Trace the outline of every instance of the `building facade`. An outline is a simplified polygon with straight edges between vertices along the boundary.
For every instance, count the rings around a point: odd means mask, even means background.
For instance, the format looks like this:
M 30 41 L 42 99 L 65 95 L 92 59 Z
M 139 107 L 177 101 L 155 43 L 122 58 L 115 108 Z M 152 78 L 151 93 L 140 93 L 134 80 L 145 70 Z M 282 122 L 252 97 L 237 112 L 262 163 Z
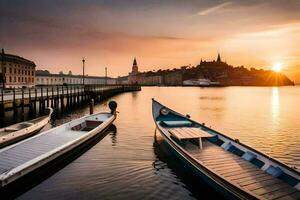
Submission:
M 135 57 L 134 59 L 132 69 L 132 70 L 129 74 L 128 79 L 128 83 L 131 84 L 138 84 L 138 74 L 139 76 L 138 65 Z
M 62 74 L 51 74 L 49 71 L 45 70 L 38 70 L 36 73 L 35 82 L 37 86 L 42 85 L 78 85 L 83 84 L 83 79 L 82 75 Z M 84 81 L 85 85 L 99 85 L 99 84 L 103 85 L 107 84 L 109 85 L 113 85 L 117 83 L 117 81 L 115 78 L 107 77 L 89 76 L 85 75 Z
M 0 83 L 0 87 L 9 88 L 33 87 L 35 84 L 35 70 L 36 66 L 34 62 L 16 55 L 6 54 L 2 48 L 2 50 L 0 56 L 1 67 L 0 70 L 1 76 Z

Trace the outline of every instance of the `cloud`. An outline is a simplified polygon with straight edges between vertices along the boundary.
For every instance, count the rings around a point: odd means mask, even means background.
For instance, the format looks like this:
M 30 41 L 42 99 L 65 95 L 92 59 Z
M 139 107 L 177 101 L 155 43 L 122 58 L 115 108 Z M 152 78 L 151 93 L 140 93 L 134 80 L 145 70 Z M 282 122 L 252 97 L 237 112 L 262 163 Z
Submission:
M 208 8 L 197 13 L 199 15 L 203 16 L 214 12 L 231 4 L 233 3 L 231 2 L 225 2 L 223 3 L 222 3 L 218 5 Z

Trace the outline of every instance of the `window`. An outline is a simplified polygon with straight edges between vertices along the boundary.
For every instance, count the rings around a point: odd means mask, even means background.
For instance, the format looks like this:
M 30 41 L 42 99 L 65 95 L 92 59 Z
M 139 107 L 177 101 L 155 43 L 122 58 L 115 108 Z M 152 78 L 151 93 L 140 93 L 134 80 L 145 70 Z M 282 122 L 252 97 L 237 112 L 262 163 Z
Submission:
M 25 77 L 25 83 L 27 83 L 27 77 Z
M 32 83 L 34 83 L 34 78 L 32 78 Z
M 14 82 L 16 82 L 16 77 L 14 77 Z
M 22 77 L 22 82 L 24 82 L 24 77 Z
M 32 76 L 34 76 L 34 71 L 32 71 Z
M 18 74 L 20 74 L 20 69 L 18 69 Z
M 12 82 L 12 77 L 10 76 L 9 78 L 9 82 Z
M 12 73 L 12 68 L 9 68 L 9 72 Z
M 14 70 L 15 75 L 17 72 L 16 67 Z
M 20 77 L 18 77 L 18 82 L 20 82 Z

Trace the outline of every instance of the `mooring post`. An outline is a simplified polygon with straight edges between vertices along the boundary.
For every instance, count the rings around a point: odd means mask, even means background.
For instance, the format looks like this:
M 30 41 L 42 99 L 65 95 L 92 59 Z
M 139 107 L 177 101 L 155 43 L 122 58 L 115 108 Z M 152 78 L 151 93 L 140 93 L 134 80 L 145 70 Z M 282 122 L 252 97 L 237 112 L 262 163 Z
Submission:
M 41 87 L 40 91 L 41 95 L 39 99 L 40 99 L 39 102 L 39 112 L 40 114 L 43 113 L 43 87 Z
M 25 120 L 24 109 L 24 88 L 21 89 L 22 93 L 22 104 L 21 102 L 22 106 L 21 109 L 21 113 L 22 117 L 21 115 L 23 122 Z
M 1 100 L 0 115 L 0 120 L 3 121 L 5 117 L 5 113 L 4 98 L 4 88 L 2 88 L 1 91 Z
M 35 88 L 35 93 L 34 106 L 34 115 L 36 115 L 36 111 L 37 97 L 37 88 Z
M 59 88 L 57 85 L 57 93 L 56 98 L 57 96 L 56 101 L 56 106 L 55 107 L 57 111 L 58 114 L 59 112 Z
M 64 86 L 62 86 L 62 92 L 60 100 L 61 98 L 61 112 L 64 112 L 65 108 L 64 107 Z
M 94 99 L 91 99 L 90 102 L 90 114 L 92 115 L 94 112 Z
M 31 88 L 29 88 L 29 101 L 28 99 L 29 103 L 29 115 L 32 116 L 32 107 L 31 94 Z
M 54 96 L 54 87 L 52 85 L 52 92 L 51 105 L 52 109 L 53 108 L 53 104 Z
M 3 92 L 4 88 L 2 88 L 1 93 L 1 100 L 0 115 L 0 119 L 3 123 L 4 124 L 5 111 L 4 104 L 4 95 L 3 97 L 4 93 L 4 90 Z
M 79 87 L 77 85 L 77 107 L 79 104 L 80 96 Z
M 49 107 L 49 96 L 48 91 L 49 93 L 48 88 L 48 86 L 46 91 L 47 99 L 47 107 Z
M 67 99 L 67 106 L 66 106 L 68 110 L 69 106 L 69 90 L 68 86 L 66 87 L 67 91 L 66 97 Z
M 16 96 L 15 92 L 16 94 L 15 88 L 13 88 L 13 118 L 16 119 L 17 115 L 17 110 L 16 99 L 15 94 Z

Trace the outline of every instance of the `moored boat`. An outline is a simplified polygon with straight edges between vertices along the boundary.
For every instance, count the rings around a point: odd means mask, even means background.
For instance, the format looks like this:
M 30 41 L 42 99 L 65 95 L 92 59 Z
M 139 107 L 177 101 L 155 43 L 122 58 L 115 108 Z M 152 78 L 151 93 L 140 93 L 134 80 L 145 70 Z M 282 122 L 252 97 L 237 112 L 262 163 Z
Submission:
M 163 137 L 171 151 L 193 172 L 206 182 L 217 191 L 229 199 L 300 199 L 300 171 L 266 155 L 240 142 L 214 130 L 202 124 L 192 120 L 190 118 L 168 108 L 153 99 L 152 102 L 152 111 L 154 120 L 157 128 Z
M 116 118 L 116 108 L 117 106 L 115 102 L 110 102 L 109 105 L 111 112 L 104 112 L 86 116 L 72 121 L 56 127 L 37 135 L 10 146 L 4 148 L 0 150 L 0 190 L 5 191 L 5 188 L 9 188 L 10 184 L 14 183 L 21 179 L 30 173 L 54 161 L 75 150 L 81 146 L 99 136 L 107 130 Z
M 1 148 L 14 143 L 31 136 L 37 133 L 50 121 L 53 110 L 52 108 L 47 108 L 46 113 L 48 113 L 44 116 L 39 117 L 35 119 L 24 122 L 22 122 L 6 127 L 0 129 L 0 148 Z

